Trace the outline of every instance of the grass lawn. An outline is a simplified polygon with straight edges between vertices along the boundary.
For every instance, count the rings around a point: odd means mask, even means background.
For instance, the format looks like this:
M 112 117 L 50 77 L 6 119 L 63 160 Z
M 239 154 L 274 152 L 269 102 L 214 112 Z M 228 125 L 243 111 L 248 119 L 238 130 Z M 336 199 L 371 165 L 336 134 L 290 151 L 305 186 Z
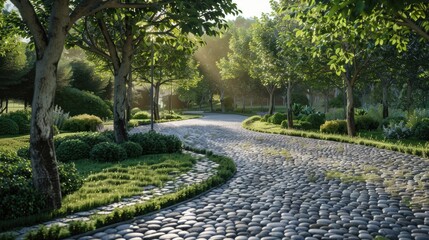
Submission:
M 27 147 L 29 146 L 29 142 L 30 136 L 28 135 L 21 135 L 19 136 L 0 136 L 0 150 L 6 151 L 10 151 L 15 152 L 19 149 L 23 147 Z
M 316 131 L 307 131 L 283 128 L 279 125 L 257 121 L 250 121 L 244 120 L 242 126 L 249 130 L 269 133 L 280 134 L 303 137 L 327 140 L 351 143 L 369 146 L 412 154 L 424 157 L 429 158 L 429 141 L 421 141 L 414 139 L 405 139 L 400 140 L 396 139 L 385 139 L 381 131 L 365 132 L 358 133 L 358 136 L 354 137 L 350 137 L 346 135 L 332 134 L 327 134 Z

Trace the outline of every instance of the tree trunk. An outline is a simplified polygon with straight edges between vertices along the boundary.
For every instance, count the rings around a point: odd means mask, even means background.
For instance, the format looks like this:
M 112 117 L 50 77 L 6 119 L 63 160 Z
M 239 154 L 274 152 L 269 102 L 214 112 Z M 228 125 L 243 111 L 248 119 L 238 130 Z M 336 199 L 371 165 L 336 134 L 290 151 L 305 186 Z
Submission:
M 293 128 L 293 118 L 292 105 L 291 88 L 291 82 L 289 79 L 288 83 L 287 92 L 287 113 L 288 127 L 289 129 Z
M 225 105 L 224 98 L 225 98 L 224 94 L 224 90 L 220 90 L 220 95 L 221 109 L 222 113 L 225 113 L 226 110 Z
M 272 115 L 274 112 L 274 90 L 270 90 L 272 91 L 269 91 L 269 105 L 268 114 Z
M 158 83 L 156 83 L 154 87 L 154 102 L 153 100 L 154 108 L 154 119 L 156 120 L 160 120 L 159 105 L 159 100 L 160 88 L 160 84 Z
M 383 114 L 383 119 L 387 118 L 389 116 L 388 105 L 388 80 L 384 79 L 382 79 L 382 96 Z
M 127 141 L 128 137 L 127 138 L 126 121 L 126 114 L 127 102 L 126 93 L 127 91 L 126 86 L 127 76 L 129 72 L 123 64 L 115 75 L 114 80 L 114 102 L 113 106 L 114 128 L 114 132 L 116 143 L 121 143 Z
M 353 90 L 353 86 L 350 77 L 350 73 L 348 72 L 347 71 L 346 76 L 347 74 L 345 82 L 346 81 L 347 109 L 347 129 L 348 135 L 352 137 L 356 135 L 355 123 L 354 114 L 354 107 Z
M 346 119 L 347 117 L 347 87 L 346 85 L 343 91 L 343 118 Z M 347 84 L 346 82 L 345 84 Z
M 214 112 L 213 103 L 213 94 L 210 90 L 209 97 L 210 111 L 210 112 Z
M 133 95 L 133 91 L 132 72 L 131 67 L 128 75 L 127 84 L 127 92 L 126 97 L 127 101 L 126 112 L 126 121 L 128 122 L 131 118 L 131 108 Z
M 30 139 L 30 151 L 32 170 L 33 182 L 36 190 L 44 196 L 47 210 L 57 209 L 61 207 L 61 198 L 62 200 L 58 169 L 53 140 L 52 117 L 52 113 L 54 106 L 54 99 L 56 87 L 57 73 L 57 67 L 63 47 L 64 41 L 52 41 L 52 44 L 45 51 L 42 58 L 36 61 L 35 85 L 32 106 L 31 130 Z

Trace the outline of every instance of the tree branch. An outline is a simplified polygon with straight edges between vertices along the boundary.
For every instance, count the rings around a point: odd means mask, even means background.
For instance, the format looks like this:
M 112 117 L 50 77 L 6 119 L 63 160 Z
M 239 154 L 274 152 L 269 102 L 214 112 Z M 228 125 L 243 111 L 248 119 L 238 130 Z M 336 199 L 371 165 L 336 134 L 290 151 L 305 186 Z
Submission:
M 402 21 L 403 22 L 399 21 L 397 23 L 398 25 L 405 26 L 409 28 L 425 39 L 429 41 L 429 33 L 425 32 L 421 27 L 416 24 L 416 23 L 409 19 L 399 15 L 399 17 Z
M 119 57 L 116 46 L 113 41 L 109 33 L 106 25 L 104 21 L 101 17 L 97 17 L 97 22 L 101 32 L 105 40 L 109 53 L 111 60 L 113 64 L 114 70 L 116 71 L 118 70 L 120 66 L 120 62 Z

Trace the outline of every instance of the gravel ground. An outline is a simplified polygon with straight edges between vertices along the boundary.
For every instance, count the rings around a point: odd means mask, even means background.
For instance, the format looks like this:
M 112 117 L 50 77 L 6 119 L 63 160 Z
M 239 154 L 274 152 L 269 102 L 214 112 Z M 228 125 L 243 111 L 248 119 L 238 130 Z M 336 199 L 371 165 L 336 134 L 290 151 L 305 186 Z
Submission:
M 156 130 L 163 133 L 177 135 L 188 145 L 198 148 L 207 148 L 218 154 L 226 155 L 234 159 L 237 165 L 237 173 L 231 181 L 203 196 L 168 210 L 162 211 L 131 223 L 117 226 L 79 239 L 238 239 L 303 239 L 307 240 L 320 239 L 372 239 L 377 236 L 389 239 L 408 239 L 429 240 L 429 160 L 396 152 L 349 144 L 253 132 L 242 129 L 240 124 L 245 117 L 233 115 L 218 115 L 212 114 L 203 118 L 155 125 Z M 133 129 L 132 132 L 147 131 L 147 126 Z

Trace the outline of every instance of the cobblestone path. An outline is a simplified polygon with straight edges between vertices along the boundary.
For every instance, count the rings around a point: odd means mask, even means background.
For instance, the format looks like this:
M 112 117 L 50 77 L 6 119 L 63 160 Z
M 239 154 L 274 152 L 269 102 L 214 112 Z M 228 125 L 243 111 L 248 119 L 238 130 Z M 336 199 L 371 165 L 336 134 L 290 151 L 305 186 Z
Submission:
M 237 165 L 237 174 L 226 184 L 197 199 L 179 205 L 172 209 L 162 211 L 131 223 L 117 226 L 79 239 L 238 239 L 291 239 L 295 240 L 334 239 L 406 239 L 429 240 L 429 160 L 409 155 L 363 146 L 318 140 L 252 132 L 241 128 L 242 116 L 212 114 L 203 118 L 155 125 L 157 132 L 177 135 L 188 145 L 198 148 L 207 148 L 218 154 L 229 156 L 234 159 Z M 147 131 L 147 127 L 134 128 L 132 132 Z

